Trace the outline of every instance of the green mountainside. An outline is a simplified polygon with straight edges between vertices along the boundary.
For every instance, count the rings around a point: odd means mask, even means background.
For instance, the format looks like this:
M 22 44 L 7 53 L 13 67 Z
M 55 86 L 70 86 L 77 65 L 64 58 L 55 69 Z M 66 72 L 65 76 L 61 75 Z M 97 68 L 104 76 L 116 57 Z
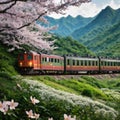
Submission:
M 112 26 L 120 21 L 120 9 L 114 10 L 110 7 L 109 6 L 107 7 L 100 12 L 93 21 L 92 21 L 87 25 L 84 27 L 77 30 L 72 33 L 72 37 L 87 45 L 88 44 L 90 43 L 87 41 L 92 41 L 92 39 L 93 39 L 98 35 L 102 33 L 106 30 L 107 30 Z
M 92 55 L 90 56 L 95 55 L 94 53 L 89 50 L 83 45 L 77 41 L 72 39 L 71 37 L 63 37 L 53 36 L 52 39 L 55 40 L 56 40 L 54 45 L 57 47 L 53 52 L 55 54 L 63 55 L 66 54 L 72 55 L 83 56 Z
M 120 22 L 114 25 L 109 29 L 102 33 L 97 36 L 96 38 L 92 39 L 92 41 L 89 41 L 89 44 L 86 43 L 89 49 L 93 50 L 91 51 L 96 51 L 94 52 L 101 54 L 99 55 L 108 56 L 120 57 Z M 93 44 L 94 43 L 96 44 Z

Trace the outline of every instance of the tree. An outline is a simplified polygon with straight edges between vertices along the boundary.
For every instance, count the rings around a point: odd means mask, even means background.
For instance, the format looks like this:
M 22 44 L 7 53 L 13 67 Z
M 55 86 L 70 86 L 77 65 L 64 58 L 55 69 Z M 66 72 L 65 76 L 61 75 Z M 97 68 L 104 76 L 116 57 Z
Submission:
M 83 3 L 88 2 L 90 2 L 90 0 L 0 0 L 0 40 L 1 42 L 10 46 L 10 51 L 14 50 L 16 48 L 21 48 L 22 43 L 23 44 L 26 44 L 30 46 L 33 46 L 39 49 L 43 50 L 43 49 L 47 50 L 51 50 L 54 49 L 53 45 L 54 41 L 47 41 L 47 39 L 45 38 L 49 37 L 49 35 L 44 34 L 50 30 L 55 28 L 55 26 L 48 28 L 50 27 L 45 27 L 41 25 L 38 26 L 36 23 L 37 19 L 38 20 L 42 23 L 43 23 L 47 24 L 48 22 L 45 18 L 44 16 L 54 12 L 59 13 L 63 13 L 63 11 L 67 9 L 70 6 L 78 6 Z

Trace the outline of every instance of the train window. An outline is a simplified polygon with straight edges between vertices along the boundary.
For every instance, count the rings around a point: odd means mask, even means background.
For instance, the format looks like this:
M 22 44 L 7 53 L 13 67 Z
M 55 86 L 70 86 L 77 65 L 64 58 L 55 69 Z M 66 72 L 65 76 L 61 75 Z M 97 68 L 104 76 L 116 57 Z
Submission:
M 81 60 L 81 66 L 84 66 L 84 61 Z
M 32 60 L 32 55 L 28 55 L 27 58 L 28 60 Z
M 92 66 L 95 66 L 95 61 L 92 61 Z
M 114 62 L 114 66 L 116 66 L 116 62 Z
M 77 60 L 77 66 L 79 66 L 79 60 Z
M 59 58 L 58 60 L 58 64 L 60 62 Z
M 19 59 L 22 60 L 24 60 L 24 56 L 22 55 L 20 55 Z
M 104 66 L 106 66 L 106 62 L 104 60 Z
M 73 60 L 73 67 L 75 64 L 75 60 Z
M 111 66 L 114 66 L 113 62 L 111 62 Z
M 96 66 L 98 66 L 98 61 L 96 61 Z
M 88 66 L 91 66 L 91 62 L 93 61 L 88 61 Z
M 68 59 L 67 61 L 67 65 L 70 65 L 70 60 Z
M 44 62 L 44 58 L 42 58 L 43 63 Z
M 55 64 L 57 62 L 56 58 L 55 60 Z
M 53 58 L 51 58 L 51 62 L 53 62 Z
M 47 58 L 44 58 L 45 62 L 47 62 Z
M 85 61 L 85 66 L 87 66 L 87 61 Z

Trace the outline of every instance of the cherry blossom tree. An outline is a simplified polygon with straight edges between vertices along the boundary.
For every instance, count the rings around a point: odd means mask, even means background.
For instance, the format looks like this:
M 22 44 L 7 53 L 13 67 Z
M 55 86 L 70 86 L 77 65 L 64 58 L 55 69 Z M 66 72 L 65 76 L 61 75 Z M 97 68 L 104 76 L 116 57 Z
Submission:
M 45 33 L 46 33 L 52 29 L 55 29 L 55 26 L 51 27 L 45 27 L 41 25 L 37 25 L 36 22 L 38 20 L 42 23 L 48 24 L 48 22 L 45 18 L 45 16 L 50 14 L 54 12 L 57 13 L 61 13 L 61 14 L 70 6 L 78 6 L 86 2 L 90 2 L 90 0 L 0 0 L 0 42 L 9 46 L 10 46 L 10 51 L 14 50 L 16 48 L 21 48 L 21 45 L 24 44 L 35 47 L 42 50 L 50 50 L 54 49 L 53 43 L 55 42 L 53 41 L 47 41 L 47 37 L 50 37 L 50 35 L 46 35 Z

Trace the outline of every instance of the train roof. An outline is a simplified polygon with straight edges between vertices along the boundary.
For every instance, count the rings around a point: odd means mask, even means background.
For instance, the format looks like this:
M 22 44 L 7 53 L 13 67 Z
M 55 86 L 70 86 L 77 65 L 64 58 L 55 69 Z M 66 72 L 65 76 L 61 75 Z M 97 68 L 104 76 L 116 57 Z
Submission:
M 116 59 L 108 58 L 110 59 L 106 58 L 101 58 L 101 61 L 105 61 L 112 62 L 120 62 L 120 59 Z
M 82 60 L 90 60 L 95 61 L 100 60 L 98 58 L 94 58 L 86 57 L 77 57 L 71 56 L 67 56 L 65 57 L 69 59 Z
M 45 56 L 57 58 L 64 58 L 62 56 L 50 54 L 43 54 L 41 53 L 42 56 Z

